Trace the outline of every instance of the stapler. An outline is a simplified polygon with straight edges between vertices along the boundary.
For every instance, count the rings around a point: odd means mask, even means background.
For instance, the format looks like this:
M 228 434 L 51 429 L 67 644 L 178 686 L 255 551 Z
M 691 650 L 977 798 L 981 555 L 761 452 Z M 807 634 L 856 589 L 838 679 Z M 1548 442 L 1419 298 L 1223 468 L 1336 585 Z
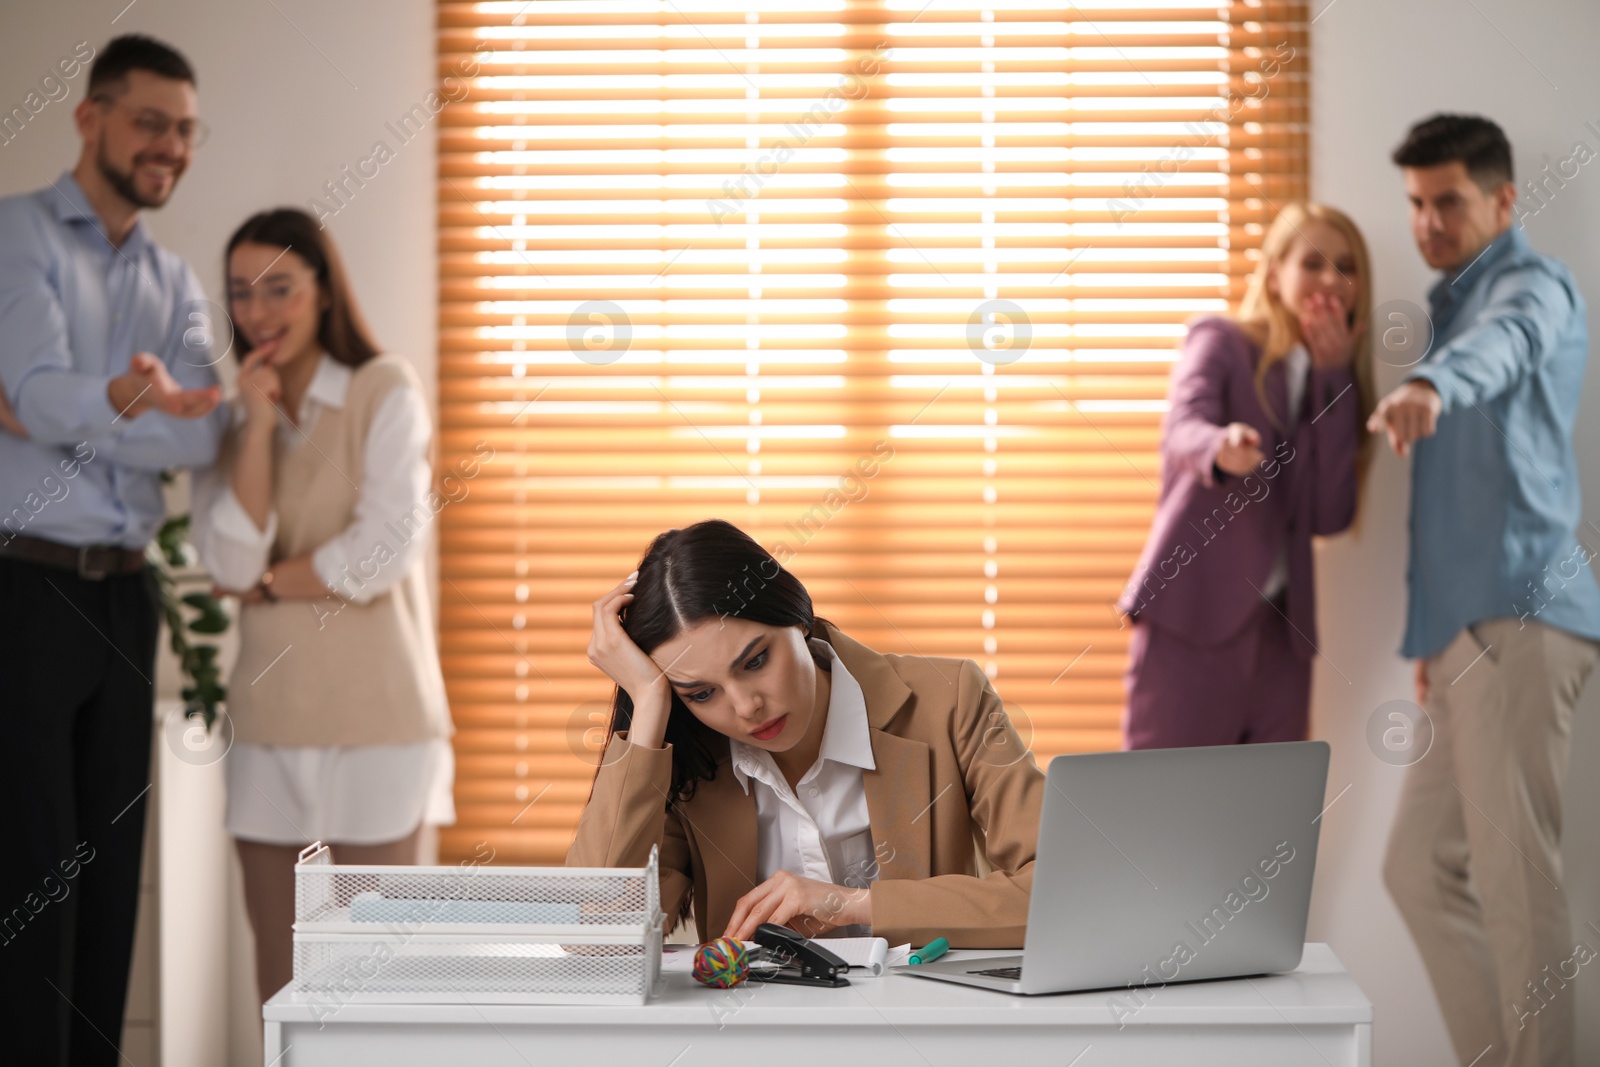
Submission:
M 755 931 L 754 940 L 762 951 L 752 962 L 748 979 L 755 981 L 777 982 L 822 987 L 842 987 L 850 984 L 844 975 L 850 967 L 845 961 L 816 942 L 786 927 L 773 923 L 761 923 Z

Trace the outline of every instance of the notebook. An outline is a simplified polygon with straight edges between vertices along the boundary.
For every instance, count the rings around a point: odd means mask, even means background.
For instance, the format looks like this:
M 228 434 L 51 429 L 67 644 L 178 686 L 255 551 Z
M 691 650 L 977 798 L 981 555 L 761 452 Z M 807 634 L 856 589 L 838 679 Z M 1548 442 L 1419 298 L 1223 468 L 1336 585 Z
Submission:
M 851 965 L 852 970 L 861 969 L 873 976 L 882 976 L 889 965 L 907 964 L 912 947 L 908 944 L 890 948 L 886 939 L 879 937 L 859 937 L 829 938 L 823 937 L 815 940 L 818 945 L 832 952 Z

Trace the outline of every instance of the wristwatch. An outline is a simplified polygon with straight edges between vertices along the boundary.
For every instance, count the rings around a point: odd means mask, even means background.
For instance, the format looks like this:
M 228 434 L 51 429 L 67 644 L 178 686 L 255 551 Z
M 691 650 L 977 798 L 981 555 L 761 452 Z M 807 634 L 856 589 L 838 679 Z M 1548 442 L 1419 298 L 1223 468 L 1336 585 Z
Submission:
M 276 602 L 278 598 L 272 587 L 274 576 L 272 570 L 268 569 L 263 574 L 258 586 L 265 600 L 272 602 Z

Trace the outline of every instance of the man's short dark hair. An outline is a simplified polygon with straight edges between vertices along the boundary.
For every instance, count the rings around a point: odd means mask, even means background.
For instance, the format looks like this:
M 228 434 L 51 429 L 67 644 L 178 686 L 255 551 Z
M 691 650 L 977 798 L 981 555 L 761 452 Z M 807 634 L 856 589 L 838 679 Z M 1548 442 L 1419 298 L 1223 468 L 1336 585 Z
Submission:
M 1511 147 L 1503 131 L 1495 122 L 1479 116 L 1438 114 L 1413 125 L 1404 141 L 1392 152 L 1391 161 L 1399 167 L 1431 167 L 1458 161 L 1463 163 L 1469 175 L 1485 193 L 1493 193 L 1505 182 L 1513 180 Z
M 198 85 L 192 66 L 180 52 L 155 39 L 141 34 L 129 34 L 112 39 L 95 59 L 91 69 L 88 86 L 88 96 L 116 96 L 126 87 L 127 74 L 135 70 L 144 70 L 166 78 Z

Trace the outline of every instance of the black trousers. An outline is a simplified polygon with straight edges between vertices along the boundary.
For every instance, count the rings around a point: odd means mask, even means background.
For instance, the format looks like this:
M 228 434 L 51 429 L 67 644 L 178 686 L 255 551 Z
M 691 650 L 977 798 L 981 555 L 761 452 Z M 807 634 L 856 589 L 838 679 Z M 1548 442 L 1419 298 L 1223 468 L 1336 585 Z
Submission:
M 0 1017 L 6 1018 L 0 1060 L 38 1066 L 117 1064 L 135 924 L 150 762 L 154 664 L 159 629 L 158 592 L 149 571 L 91 581 L 64 569 L 0 558 L 0 807 L 10 823 L 0 859 Z

